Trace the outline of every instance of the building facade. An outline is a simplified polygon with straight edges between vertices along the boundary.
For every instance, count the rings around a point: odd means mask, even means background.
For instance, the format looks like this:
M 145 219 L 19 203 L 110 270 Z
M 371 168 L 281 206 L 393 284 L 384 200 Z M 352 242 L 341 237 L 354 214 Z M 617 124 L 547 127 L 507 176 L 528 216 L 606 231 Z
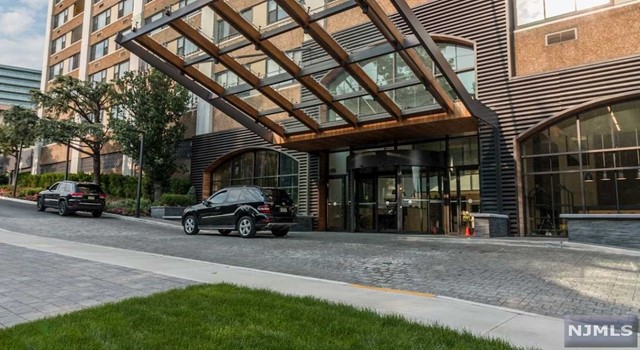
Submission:
M 117 34 L 130 32 L 132 26 L 142 24 L 145 19 L 163 11 L 167 3 L 161 1 L 129 0 L 50 0 L 48 10 L 48 18 L 43 65 L 41 90 L 46 91 L 54 79 L 60 75 L 68 75 L 81 80 L 107 82 L 121 77 L 129 70 L 145 69 L 145 63 L 115 43 Z M 63 145 L 47 144 L 36 148 L 34 162 L 33 173 L 64 172 L 68 162 L 70 172 L 92 172 L 92 163 L 91 158 L 73 149 L 69 151 L 69 159 L 67 163 L 67 147 Z M 116 173 L 131 174 L 134 167 L 133 161 L 121 153 L 118 145 L 111 143 L 105 146 L 102 152 L 102 171 L 106 173 Z M 182 162 L 187 169 L 189 165 L 191 139 L 194 134 L 195 118 L 195 110 L 185 114 L 184 122 L 186 127 L 185 141 L 178 151 Z M 104 123 L 108 123 L 109 115 L 102 119 Z
M 640 90 L 639 1 L 599 0 L 378 1 L 237 1 L 193 1 L 183 4 L 194 11 L 172 9 L 136 28 L 137 33 L 123 36 L 122 44 L 147 56 L 151 65 L 172 69 L 191 79 L 183 82 L 195 92 L 207 87 L 213 95 L 199 104 L 197 128 L 193 141 L 191 177 L 202 199 L 229 185 L 254 184 L 286 188 L 298 202 L 300 215 L 312 217 L 319 230 L 448 234 L 464 233 L 466 212 L 507 213 L 511 235 L 565 236 L 568 230 L 562 214 L 639 213 L 640 209 L 640 147 L 637 136 L 640 125 Z M 467 107 L 460 87 L 491 110 L 497 121 L 489 124 L 470 107 L 471 125 L 464 113 L 445 112 L 446 95 Z M 424 32 L 428 33 L 450 67 L 443 67 L 425 42 L 410 44 Z M 261 135 L 263 131 L 218 100 L 224 100 L 275 134 L 275 141 Z M 416 74 L 415 63 L 421 61 L 433 74 L 436 83 Z M 398 40 L 384 40 L 396 33 L 382 17 L 387 17 L 403 36 Z M 161 20 L 161 16 L 180 18 L 187 24 Z M 439 83 L 447 95 L 430 89 Z M 411 11 L 401 11 L 399 3 L 406 3 Z M 450 73 L 455 74 L 460 85 L 452 84 Z M 349 131 L 349 116 L 357 118 Z M 274 53 L 276 47 L 290 59 Z M 331 98 L 322 99 L 325 90 Z
M 41 72 L 37 70 L 11 66 L 0 65 L 0 110 L 4 110 L 9 108 L 14 105 L 26 108 L 33 108 L 33 104 L 30 97 L 30 91 L 34 89 L 39 89 L 40 85 Z

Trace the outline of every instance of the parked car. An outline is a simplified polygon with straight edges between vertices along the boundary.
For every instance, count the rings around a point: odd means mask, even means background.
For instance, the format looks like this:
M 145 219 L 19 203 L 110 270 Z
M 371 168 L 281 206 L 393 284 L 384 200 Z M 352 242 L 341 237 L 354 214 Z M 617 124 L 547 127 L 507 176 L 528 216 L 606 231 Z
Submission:
M 39 193 L 37 197 L 37 207 L 38 211 L 43 211 L 47 208 L 56 208 L 61 216 L 65 216 L 78 211 L 91 212 L 94 217 L 101 217 L 105 205 L 106 195 L 99 186 L 93 183 L 86 183 L 70 181 L 62 181 L 56 183 Z
M 231 187 L 220 190 L 199 204 L 186 208 L 182 216 L 182 223 L 184 231 L 187 235 L 197 234 L 201 228 L 217 229 L 223 235 L 227 235 L 234 230 L 238 231 L 241 236 L 247 238 L 254 237 L 257 231 L 270 230 L 273 235 L 280 237 L 287 235 L 290 229 L 296 222 L 296 207 L 286 191 L 275 188 L 264 188 L 253 186 Z

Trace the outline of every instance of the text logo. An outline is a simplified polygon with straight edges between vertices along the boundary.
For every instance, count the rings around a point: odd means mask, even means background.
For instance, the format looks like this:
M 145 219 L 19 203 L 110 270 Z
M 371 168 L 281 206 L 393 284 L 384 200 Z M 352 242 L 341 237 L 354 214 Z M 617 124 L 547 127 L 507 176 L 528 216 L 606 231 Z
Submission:
M 579 316 L 576 315 L 572 316 L 565 316 L 564 328 L 565 340 L 565 347 L 623 347 L 621 348 L 637 347 L 638 341 L 637 333 L 638 331 L 638 318 L 635 316 Z

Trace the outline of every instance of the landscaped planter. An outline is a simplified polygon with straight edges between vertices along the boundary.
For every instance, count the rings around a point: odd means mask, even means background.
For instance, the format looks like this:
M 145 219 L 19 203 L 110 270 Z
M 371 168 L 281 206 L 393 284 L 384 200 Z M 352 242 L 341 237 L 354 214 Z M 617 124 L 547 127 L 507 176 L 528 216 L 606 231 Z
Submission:
M 489 213 L 473 213 L 472 215 L 474 219 L 474 226 L 475 236 L 480 237 L 504 237 L 508 236 L 509 217 L 505 215 Z
M 150 209 L 150 216 L 154 218 L 158 218 L 173 219 L 180 218 L 186 207 L 164 206 L 152 206 Z

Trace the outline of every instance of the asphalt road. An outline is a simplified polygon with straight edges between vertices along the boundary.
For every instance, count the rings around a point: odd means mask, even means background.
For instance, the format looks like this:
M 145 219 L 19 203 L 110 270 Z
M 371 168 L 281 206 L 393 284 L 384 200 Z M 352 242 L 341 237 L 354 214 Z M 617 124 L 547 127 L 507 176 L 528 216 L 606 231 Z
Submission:
M 432 293 L 553 316 L 562 316 L 566 314 L 640 314 L 640 258 L 601 252 L 571 250 L 552 247 L 535 247 L 484 243 L 470 244 L 461 240 L 434 239 L 418 235 L 319 232 L 293 233 L 283 238 L 276 238 L 268 234 L 260 235 L 254 239 L 242 239 L 236 235 L 222 236 L 214 232 L 205 232 L 195 236 L 185 236 L 180 227 L 166 227 L 105 217 L 96 219 L 84 213 L 62 218 L 52 209 L 38 213 L 33 205 L 0 200 L 0 228 L 16 232 L 233 265 L 368 285 Z

